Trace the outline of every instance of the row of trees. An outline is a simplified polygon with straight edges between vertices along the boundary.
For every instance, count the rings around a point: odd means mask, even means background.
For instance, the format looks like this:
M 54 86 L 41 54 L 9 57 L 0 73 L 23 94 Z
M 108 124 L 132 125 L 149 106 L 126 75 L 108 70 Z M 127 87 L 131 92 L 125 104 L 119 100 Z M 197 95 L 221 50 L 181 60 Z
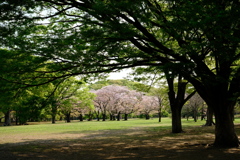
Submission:
M 89 115 L 88 119 L 97 118 L 98 120 L 102 118 L 104 122 L 109 116 L 111 120 L 117 118 L 118 121 L 123 114 L 126 121 L 129 114 L 140 115 L 144 115 L 148 120 L 151 114 L 158 114 L 160 122 L 162 114 L 167 117 L 169 110 L 169 103 L 167 99 L 167 91 L 165 86 L 161 86 L 161 89 L 154 88 L 140 83 L 133 82 L 126 80 L 120 80 L 100 81 L 88 87 L 96 89 L 90 92 L 87 86 L 82 83 L 84 82 L 71 78 L 55 85 L 51 83 L 45 86 L 34 87 L 27 89 L 17 98 L 11 97 L 11 101 L 1 101 L 6 103 L 1 105 L 1 110 L 5 115 L 5 125 L 9 125 L 9 112 L 14 111 L 16 119 L 16 124 L 23 124 L 29 121 L 40 121 L 50 116 L 52 120 L 52 124 L 56 122 L 56 117 L 64 117 L 68 123 L 70 120 L 70 115 L 73 114 L 78 117 L 83 120 L 84 115 Z M 206 107 L 204 107 L 204 101 L 196 94 L 190 99 L 184 107 L 182 114 L 183 117 L 193 116 L 196 122 L 198 114 L 205 115 L 206 113 Z M 9 108 L 5 105 L 9 105 L 10 103 L 13 107 Z M 129 87 L 136 89 L 136 90 L 129 89 Z M 146 91 L 148 88 L 148 92 L 143 92 L 142 90 Z M 162 109 L 164 109 L 164 113 L 162 113 Z M 201 113 L 199 113 L 200 109 L 201 107 Z
M 84 115 L 88 115 L 88 119 L 92 119 L 94 115 L 98 119 L 102 118 L 104 122 L 108 114 L 110 114 L 110 119 L 117 117 L 118 121 L 123 113 L 126 121 L 129 114 L 135 113 L 135 115 L 145 115 L 148 120 L 151 113 L 160 113 L 162 106 L 163 108 L 162 101 L 155 96 L 145 95 L 147 93 L 144 92 L 132 90 L 125 86 L 119 86 L 122 85 L 127 85 L 139 90 L 146 90 L 148 86 L 138 83 L 125 80 L 105 81 L 98 82 L 89 86 L 86 85 L 81 81 L 74 78 L 70 78 L 58 83 L 49 83 L 45 85 L 23 89 L 17 93 L 13 93 L 7 97 L 12 91 L 5 91 L 1 98 L 2 98 L 0 110 L 5 116 L 4 125 L 10 125 L 10 113 L 14 114 L 14 118 L 17 124 L 24 124 L 28 121 L 40 121 L 45 119 L 51 117 L 53 123 L 55 123 L 57 117 L 64 117 L 68 123 L 70 121 L 71 113 L 80 118 L 82 122 Z M 89 91 L 89 87 L 97 89 L 95 90 Z M 7 102 L 4 98 L 9 100 Z
M 16 124 L 24 124 L 28 121 L 40 121 L 50 116 L 52 120 L 52 123 L 54 123 L 57 115 L 66 118 L 66 121 L 70 122 L 70 115 L 73 109 L 77 110 L 79 108 L 84 107 L 93 108 L 93 100 L 95 96 L 93 93 L 90 93 L 88 87 L 81 81 L 74 78 L 69 78 L 61 82 L 55 83 L 49 83 L 45 85 L 37 86 L 38 87 L 23 88 L 20 90 L 14 92 L 14 91 L 5 90 L 1 95 L 1 101 L 0 110 L 4 115 L 4 125 L 11 125 L 11 121 L 10 113 L 15 113 L 15 118 Z M 5 83 L 4 86 L 2 83 L 1 88 L 8 84 Z
M 149 119 L 150 113 L 153 112 L 160 110 L 161 104 L 160 100 L 159 102 L 157 98 L 158 97 L 144 95 L 144 93 L 138 92 L 134 90 L 129 90 L 127 87 L 114 85 L 109 85 L 93 92 L 97 94 L 97 96 L 95 100 L 94 99 L 97 116 L 98 120 L 100 112 L 102 115 L 103 121 L 105 121 L 107 111 L 110 115 L 110 119 L 114 119 L 113 118 L 115 115 L 119 121 L 120 119 L 121 114 L 124 114 L 125 118 L 123 119 L 127 120 L 128 115 L 133 113 L 138 114 L 144 114 L 146 117 L 146 119 Z

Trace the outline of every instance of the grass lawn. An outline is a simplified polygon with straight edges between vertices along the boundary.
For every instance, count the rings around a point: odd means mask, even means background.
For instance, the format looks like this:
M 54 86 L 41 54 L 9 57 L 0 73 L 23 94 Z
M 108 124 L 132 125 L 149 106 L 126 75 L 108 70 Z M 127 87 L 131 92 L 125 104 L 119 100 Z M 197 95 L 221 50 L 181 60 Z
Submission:
M 182 123 L 185 133 L 175 134 L 171 134 L 171 119 L 167 118 L 163 118 L 159 124 L 158 119 L 152 119 L 148 120 L 142 119 L 130 119 L 127 121 L 107 121 L 103 122 L 92 121 L 90 122 L 86 121 L 82 122 L 74 121 L 70 123 L 58 122 L 56 124 L 46 123 L 28 123 L 31 125 L 16 126 L 0 127 L 0 159 L 51 159 L 55 160 L 62 159 L 91 159 L 131 159 L 135 160 L 140 159 L 190 159 L 199 160 L 204 158 L 213 159 L 228 159 L 226 160 L 233 159 L 233 160 L 240 159 L 240 150 L 235 148 L 229 149 L 222 149 L 212 148 L 209 144 L 213 143 L 214 139 L 214 127 L 203 127 L 204 121 L 195 122 L 191 119 L 188 121 L 183 118 Z M 240 135 L 240 119 L 235 120 L 237 134 Z

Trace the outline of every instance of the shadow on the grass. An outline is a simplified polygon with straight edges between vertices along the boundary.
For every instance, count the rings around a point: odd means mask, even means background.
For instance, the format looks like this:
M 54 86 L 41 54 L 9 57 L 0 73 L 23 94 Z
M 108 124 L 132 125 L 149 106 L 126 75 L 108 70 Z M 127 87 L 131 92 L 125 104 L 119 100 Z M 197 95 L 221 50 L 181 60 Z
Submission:
M 221 160 L 235 160 L 240 159 L 240 150 L 235 148 L 228 149 L 213 148 L 207 145 L 213 142 L 213 138 L 212 129 L 195 127 L 197 128 L 186 129 L 186 133 L 176 134 L 170 134 L 168 130 L 160 130 L 155 127 L 149 127 L 144 129 L 139 129 L 137 128 L 125 130 L 110 130 L 100 131 L 85 135 L 78 139 L 74 138 L 74 134 L 78 134 L 80 132 L 66 132 L 61 134 L 73 134 L 72 138 L 62 139 L 28 140 L 18 143 L 11 143 L 0 145 L 0 159 L 13 160 L 33 160 L 37 159 L 52 160 L 102 160 L 106 159 L 119 160 L 123 159 L 138 160 L 142 159 L 157 160 L 166 159 L 177 160 L 200 160 L 204 159 Z M 239 132 L 239 125 L 237 129 Z

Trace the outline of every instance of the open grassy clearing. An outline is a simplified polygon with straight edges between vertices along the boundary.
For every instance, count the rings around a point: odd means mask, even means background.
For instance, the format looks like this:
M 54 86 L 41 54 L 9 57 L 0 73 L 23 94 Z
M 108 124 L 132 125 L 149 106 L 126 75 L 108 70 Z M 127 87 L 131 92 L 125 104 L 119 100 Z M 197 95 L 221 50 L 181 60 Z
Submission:
M 205 158 L 212 159 L 234 159 L 240 159 L 240 150 L 235 148 L 229 149 L 220 149 L 212 148 L 209 144 L 213 143 L 214 137 L 214 127 L 201 127 L 206 122 L 202 121 L 194 122 L 191 120 L 187 121 L 183 118 L 183 127 L 186 133 L 174 134 L 171 133 L 171 119 L 165 117 L 162 122 L 158 124 L 157 119 L 146 120 L 142 119 L 131 119 L 127 121 L 86 122 L 75 122 L 70 123 L 58 122 L 57 124 L 43 123 L 38 123 L 34 125 L 0 127 L 0 159 L 51 159 L 55 160 L 62 159 L 133 159 L 192 159 L 196 160 Z M 240 119 L 235 120 L 237 134 L 240 135 Z

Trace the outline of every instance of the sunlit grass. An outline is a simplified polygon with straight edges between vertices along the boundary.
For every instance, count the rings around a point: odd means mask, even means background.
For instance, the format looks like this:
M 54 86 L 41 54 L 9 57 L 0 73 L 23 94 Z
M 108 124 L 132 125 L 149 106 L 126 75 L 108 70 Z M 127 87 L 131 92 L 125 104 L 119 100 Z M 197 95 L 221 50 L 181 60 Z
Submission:
M 170 125 L 170 121 L 172 121 L 168 118 L 164 118 L 162 123 L 158 123 L 157 119 L 152 119 L 148 120 L 142 119 L 130 119 L 127 121 L 104 121 L 106 122 L 100 121 L 86 121 L 82 122 L 74 121 L 70 123 L 65 123 L 60 121 L 55 124 L 47 123 L 34 123 L 34 125 L 13 126 L 4 127 L 0 127 L 0 135 L 5 134 L 12 134 L 27 133 L 31 132 L 32 133 L 41 133 L 45 132 L 50 133 L 55 133 L 69 131 L 78 131 L 89 132 L 93 131 L 106 130 L 127 129 L 133 127 L 147 126 L 158 125 L 162 125 L 160 124 L 166 125 Z
M 30 134 L 32 135 L 43 134 L 54 134 L 69 133 L 73 132 L 78 133 L 91 133 L 99 131 L 110 130 L 119 130 L 130 129 L 136 127 L 144 127 L 147 129 L 154 131 L 158 131 L 162 130 L 163 131 L 170 132 L 171 130 L 171 119 L 169 118 L 162 118 L 162 122 L 158 122 L 158 121 L 157 117 L 153 119 L 148 120 L 142 119 L 130 119 L 127 121 L 107 121 L 103 122 L 101 121 L 83 121 L 85 122 L 74 121 L 70 123 L 66 123 L 60 121 L 55 124 L 47 123 L 36 123 L 32 126 L 30 122 L 30 125 L 16 126 L 0 127 L 0 137 L 13 136 L 18 136 Z M 187 119 L 182 119 L 182 122 L 183 130 L 186 130 L 190 128 L 195 126 L 199 126 L 199 127 L 205 124 L 205 120 L 201 121 L 194 122 L 193 119 L 185 120 Z M 236 124 L 240 124 L 240 118 L 236 118 L 234 122 Z

